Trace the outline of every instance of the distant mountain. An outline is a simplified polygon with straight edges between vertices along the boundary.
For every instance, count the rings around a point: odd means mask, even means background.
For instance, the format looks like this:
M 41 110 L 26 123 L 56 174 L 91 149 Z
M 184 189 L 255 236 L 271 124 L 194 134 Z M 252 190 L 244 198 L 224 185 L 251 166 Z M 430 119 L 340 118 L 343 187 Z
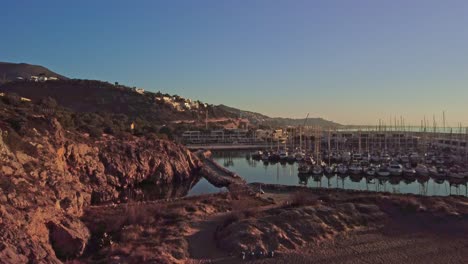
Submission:
M 262 114 L 250 111 L 241 110 L 236 108 L 231 107 L 221 104 L 222 105 L 217 105 L 218 108 L 224 110 L 224 111 L 232 113 L 238 117 L 245 118 L 249 120 L 250 122 L 255 123 L 259 123 L 263 122 L 268 119 L 270 119 L 271 118 L 267 116 Z
M 43 75 L 47 77 L 56 77 L 60 79 L 68 79 L 67 77 L 63 76 L 52 71 L 42 66 L 23 63 L 18 63 L 0 62 L 0 83 L 4 83 L 10 81 L 16 80 L 17 77 L 21 77 L 25 79 L 29 79 L 31 75 L 32 76 L 36 76 Z
M 217 105 L 217 107 L 227 112 L 230 112 L 240 117 L 248 119 L 252 123 L 275 127 L 292 126 L 304 125 L 311 126 L 315 125 L 325 127 L 330 127 L 334 128 L 344 126 L 340 124 L 332 121 L 326 120 L 322 118 L 308 118 L 306 121 L 304 118 L 300 119 L 287 118 L 275 117 L 270 117 L 256 112 L 246 111 L 224 105 Z

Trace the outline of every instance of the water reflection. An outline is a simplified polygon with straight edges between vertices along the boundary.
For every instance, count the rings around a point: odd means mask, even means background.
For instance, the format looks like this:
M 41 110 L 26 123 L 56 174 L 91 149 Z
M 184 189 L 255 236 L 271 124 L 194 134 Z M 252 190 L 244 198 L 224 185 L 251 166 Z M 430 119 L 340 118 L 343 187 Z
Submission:
M 437 195 L 444 196 L 452 194 L 468 196 L 468 189 L 466 183 L 456 185 L 442 179 L 435 180 L 429 177 L 423 178 L 415 178 L 393 177 L 381 178 L 379 177 L 367 178 L 363 175 L 323 175 L 315 176 L 298 173 L 298 164 L 285 162 L 270 163 L 251 159 L 247 152 L 239 151 L 218 151 L 213 153 L 213 156 L 216 161 L 245 178 L 247 182 L 259 182 L 272 184 L 295 185 L 299 185 L 311 187 L 336 188 L 343 189 L 366 190 L 370 191 L 400 193 L 410 193 L 424 195 Z

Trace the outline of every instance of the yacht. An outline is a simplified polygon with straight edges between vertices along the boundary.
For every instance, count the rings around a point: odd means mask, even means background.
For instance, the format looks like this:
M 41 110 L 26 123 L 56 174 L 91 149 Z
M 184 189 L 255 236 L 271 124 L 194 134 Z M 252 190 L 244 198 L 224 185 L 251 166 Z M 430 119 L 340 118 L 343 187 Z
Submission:
M 343 164 L 339 164 L 337 168 L 337 172 L 340 174 L 345 174 L 349 171 L 348 170 L 347 166 Z
M 365 171 L 366 175 L 369 176 L 375 176 L 376 172 L 376 170 L 375 166 L 372 166 L 368 167 Z
M 312 168 L 312 174 L 316 175 L 320 175 L 323 174 L 323 170 L 322 166 L 318 165 L 314 165 Z
M 344 152 L 341 156 L 342 161 L 347 163 L 348 162 L 351 160 L 351 153 L 349 152 Z
M 279 152 L 279 158 L 280 160 L 285 161 L 288 157 L 288 152 L 284 150 L 283 150 Z
M 296 161 L 300 162 L 304 160 L 304 156 L 305 156 L 303 152 L 301 151 L 299 151 L 294 154 L 295 158 Z
M 391 163 L 388 169 L 391 175 L 395 176 L 399 176 L 402 175 L 403 171 L 403 166 L 401 164 L 395 163 Z
M 297 160 L 296 159 L 296 158 L 294 154 L 290 153 L 289 154 L 287 158 L 287 161 L 291 163 L 292 163 Z
M 382 162 L 387 162 L 391 160 L 391 158 L 389 154 L 388 153 L 384 153 L 380 156 L 382 157 L 380 158 Z
M 253 154 L 251 155 L 253 159 L 254 159 L 258 160 L 262 158 L 263 154 L 263 151 L 259 150 L 257 151 Z
M 362 173 L 362 168 L 359 164 L 355 163 L 354 163 L 349 166 L 349 172 L 352 174 L 356 175 Z
M 358 161 L 362 159 L 362 154 L 360 153 L 353 153 L 352 158 L 353 160 L 357 160 Z
M 457 167 L 453 167 L 448 171 L 447 176 L 454 179 L 468 179 L 468 171 L 463 171 L 461 168 Z
M 324 170 L 326 174 L 331 175 L 335 172 L 335 169 L 333 165 L 331 166 L 327 166 L 329 165 L 325 166 Z
M 375 154 L 371 154 L 370 161 L 376 163 L 380 162 L 380 159 L 379 155 L 374 153 Z
M 411 167 L 411 166 L 408 165 L 403 168 L 403 175 L 407 177 L 414 177 L 416 174 L 416 170 Z
M 424 165 L 422 164 L 420 164 L 415 168 L 417 175 L 422 176 L 428 176 L 429 174 L 428 168 Z
M 377 175 L 382 177 L 386 177 L 390 176 L 390 172 L 387 167 L 388 166 L 379 166 L 378 170 L 377 171 Z
M 410 159 L 408 155 L 404 154 L 402 156 L 401 154 L 399 158 L 402 163 L 405 164 L 410 162 Z
M 308 174 L 310 171 L 310 165 L 309 165 L 306 163 L 300 163 L 299 168 L 298 166 L 298 170 L 299 174 Z
M 419 154 L 416 152 L 414 152 L 410 154 L 409 157 L 411 163 L 416 163 L 420 162 L 421 158 Z

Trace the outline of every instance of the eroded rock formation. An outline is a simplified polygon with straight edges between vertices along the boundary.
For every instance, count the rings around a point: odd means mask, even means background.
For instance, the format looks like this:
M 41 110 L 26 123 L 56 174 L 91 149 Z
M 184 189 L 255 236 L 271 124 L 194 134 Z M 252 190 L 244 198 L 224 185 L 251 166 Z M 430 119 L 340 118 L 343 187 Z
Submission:
M 162 140 L 147 140 L 143 138 L 133 138 L 126 140 L 118 140 L 109 136 L 103 136 L 99 141 L 95 141 L 84 135 L 64 130 L 56 119 L 42 116 L 27 115 L 22 117 L 26 119 L 19 130 L 12 127 L 5 116 L 0 116 L 0 259 L 8 263 L 46 262 L 51 263 L 59 263 L 64 260 L 76 258 L 82 254 L 90 235 L 88 230 L 80 219 L 85 208 L 93 204 L 116 203 L 133 199 L 148 199 L 183 195 L 197 179 L 195 175 L 201 166 L 199 160 L 183 147 L 171 142 Z M 181 189 L 172 186 L 187 186 Z

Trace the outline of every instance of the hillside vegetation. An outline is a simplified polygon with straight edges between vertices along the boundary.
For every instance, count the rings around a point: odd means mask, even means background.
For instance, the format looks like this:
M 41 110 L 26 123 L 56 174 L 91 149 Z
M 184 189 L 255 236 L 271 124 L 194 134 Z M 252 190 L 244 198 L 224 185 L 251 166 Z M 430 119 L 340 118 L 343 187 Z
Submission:
M 83 80 L 60 80 L 48 82 L 10 82 L 0 87 L 0 92 L 13 93 L 31 99 L 37 102 L 47 98 L 52 98 L 57 104 L 70 111 L 63 113 L 60 117 L 65 118 L 64 125 L 76 128 L 82 128 L 82 121 L 102 130 L 106 129 L 110 132 L 109 128 L 119 131 L 129 130 L 130 124 L 135 123 L 136 131 L 157 132 L 163 125 L 168 125 L 178 120 L 195 121 L 202 124 L 207 114 L 211 118 L 235 117 L 235 115 L 217 107 L 199 102 L 194 102 L 195 107 L 181 108 L 188 100 L 175 95 L 147 92 L 140 94 L 130 88 L 99 81 Z M 169 98 L 171 102 L 166 102 L 162 98 Z
M 63 76 L 52 71 L 42 66 L 23 63 L 16 63 L 0 62 L 0 84 L 6 82 L 15 80 L 17 77 L 21 77 L 25 79 L 29 79 L 31 75 L 32 76 L 37 76 L 42 74 L 48 77 L 56 77 L 60 79 L 68 79 L 67 77 Z

